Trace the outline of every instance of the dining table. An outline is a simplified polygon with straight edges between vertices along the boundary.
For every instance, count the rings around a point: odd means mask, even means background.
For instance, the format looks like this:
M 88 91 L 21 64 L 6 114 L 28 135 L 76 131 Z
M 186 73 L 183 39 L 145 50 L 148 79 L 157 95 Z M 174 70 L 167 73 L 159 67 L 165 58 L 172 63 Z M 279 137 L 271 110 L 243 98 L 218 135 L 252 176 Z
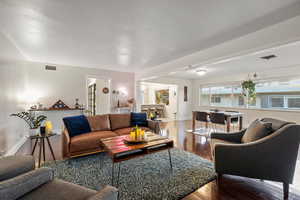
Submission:
M 192 120 L 192 130 L 195 131 L 196 129 L 196 120 L 197 112 L 206 112 L 208 115 L 213 112 L 223 113 L 225 115 L 226 121 L 226 131 L 229 132 L 230 132 L 231 123 L 231 119 L 236 118 L 238 118 L 239 124 L 239 130 L 242 130 L 243 128 L 243 113 L 239 112 L 221 111 L 209 110 L 205 110 L 203 111 L 193 111 Z M 206 128 L 208 128 L 208 122 L 205 123 Z

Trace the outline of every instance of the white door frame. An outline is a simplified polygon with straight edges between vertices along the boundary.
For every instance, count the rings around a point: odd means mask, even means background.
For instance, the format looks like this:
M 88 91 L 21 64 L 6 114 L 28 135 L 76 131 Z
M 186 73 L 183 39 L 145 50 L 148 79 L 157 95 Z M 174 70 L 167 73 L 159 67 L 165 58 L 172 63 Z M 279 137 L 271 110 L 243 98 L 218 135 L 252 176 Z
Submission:
M 87 106 L 88 102 L 88 79 L 93 78 L 97 80 L 98 79 L 100 79 L 108 81 L 109 95 L 109 106 L 108 104 L 110 112 L 112 111 L 111 106 L 112 97 L 111 92 L 112 92 L 111 89 L 111 78 L 106 77 L 97 75 L 87 75 L 86 78 L 86 110 L 88 107 L 87 108 L 88 104 Z

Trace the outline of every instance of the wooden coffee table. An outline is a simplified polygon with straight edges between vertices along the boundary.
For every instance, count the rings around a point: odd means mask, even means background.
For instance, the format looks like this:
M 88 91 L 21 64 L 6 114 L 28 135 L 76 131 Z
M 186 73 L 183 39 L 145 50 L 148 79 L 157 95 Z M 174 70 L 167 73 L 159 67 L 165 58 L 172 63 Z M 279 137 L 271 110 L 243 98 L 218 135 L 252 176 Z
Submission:
M 144 143 L 136 144 L 126 144 L 123 140 L 129 137 L 129 135 L 119 136 L 103 139 L 100 140 L 101 145 L 103 146 L 112 160 L 112 186 L 114 183 L 114 168 L 115 163 L 119 163 L 118 170 L 118 175 L 117 182 L 119 183 L 120 170 L 121 162 L 127 160 L 135 158 L 139 156 L 142 156 L 164 150 L 168 150 L 169 160 L 170 164 L 170 168 L 172 171 L 172 161 L 171 156 L 170 149 L 174 147 L 174 143 L 173 140 L 160 136 L 156 134 L 152 133 L 153 134 L 148 134 L 148 142 Z

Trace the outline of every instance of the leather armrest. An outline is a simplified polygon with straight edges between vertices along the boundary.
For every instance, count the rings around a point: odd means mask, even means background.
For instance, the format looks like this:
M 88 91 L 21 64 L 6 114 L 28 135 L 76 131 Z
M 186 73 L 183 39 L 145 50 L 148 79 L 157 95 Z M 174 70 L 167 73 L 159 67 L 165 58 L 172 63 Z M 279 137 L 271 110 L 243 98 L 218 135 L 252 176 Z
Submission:
M 63 158 L 67 158 L 70 157 L 70 146 L 71 140 L 68 132 L 66 128 L 65 127 L 62 133 L 62 144 Z

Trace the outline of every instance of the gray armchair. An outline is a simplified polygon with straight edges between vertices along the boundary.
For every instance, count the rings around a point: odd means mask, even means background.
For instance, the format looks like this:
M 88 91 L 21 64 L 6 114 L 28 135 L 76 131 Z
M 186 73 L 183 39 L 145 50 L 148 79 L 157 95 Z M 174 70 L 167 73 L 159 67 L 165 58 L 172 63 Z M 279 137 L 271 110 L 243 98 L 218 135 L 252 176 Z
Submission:
M 17 199 L 24 200 L 39 200 L 43 199 L 48 200 L 66 200 L 70 199 L 75 200 L 117 200 L 118 196 L 118 192 L 116 188 L 108 186 L 98 192 L 84 187 L 63 181 L 58 179 L 54 179 L 53 169 L 45 168 L 34 169 L 35 163 L 33 157 L 29 156 L 11 156 L 9 157 L 0 158 L 0 194 L 1 200 L 13 200 Z
M 272 123 L 272 133 L 265 137 L 256 141 L 248 143 L 242 143 L 241 140 L 245 132 L 245 130 L 235 133 L 215 133 L 211 134 L 211 149 L 215 164 L 215 169 L 219 176 L 223 174 L 227 174 L 274 181 L 282 182 L 284 189 L 284 199 L 288 198 L 289 184 L 293 183 L 293 180 L 299 145 L 300 137 L 300 126 L 293 123 L 283 121 L 270 118 L 265 118 L 261 121 Z

